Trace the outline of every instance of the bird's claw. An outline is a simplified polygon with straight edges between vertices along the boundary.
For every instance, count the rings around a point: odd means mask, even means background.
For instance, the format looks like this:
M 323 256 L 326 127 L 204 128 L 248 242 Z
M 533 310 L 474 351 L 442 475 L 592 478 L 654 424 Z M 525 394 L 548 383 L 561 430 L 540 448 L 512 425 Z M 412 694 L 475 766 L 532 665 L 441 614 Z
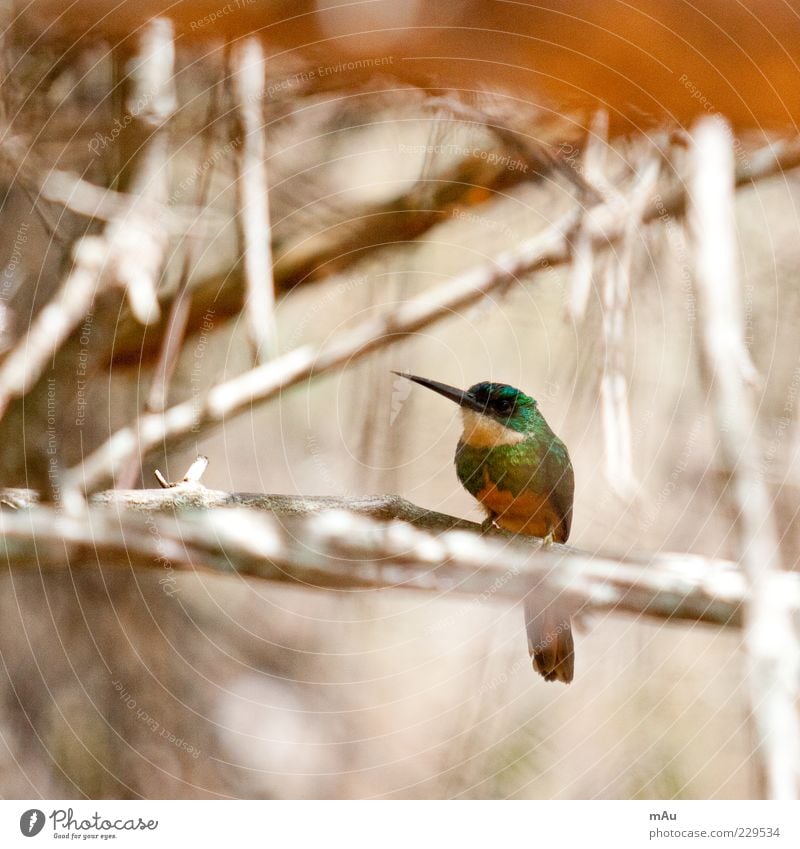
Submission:
M 496 523 L 494 517 L 488 516 L 481 524 L 481 532 L 485 534 L 491 532 L 499 527 Z

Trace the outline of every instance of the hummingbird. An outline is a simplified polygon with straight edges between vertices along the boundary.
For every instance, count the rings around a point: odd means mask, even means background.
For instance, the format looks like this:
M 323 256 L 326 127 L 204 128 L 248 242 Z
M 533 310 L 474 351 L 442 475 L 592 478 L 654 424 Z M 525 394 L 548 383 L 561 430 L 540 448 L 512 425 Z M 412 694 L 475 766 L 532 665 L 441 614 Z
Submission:
M 503 383 L 479 382 L 465 391 L 427 378 L 394 371 L 399 376 L 432 390 L 459 405 L 463 422 L 463 431 L 455 452 L 456 473 L 462 485 L 482 506 L 488 515 L 483 528 L 497 527 L 510 532 L 540 537 L 548 544 L 567 541 L 570 532 L 574 495 L 574 473 L 567 448 L 551 429 L 538 407 L 536 400 L 514 387 Z M 534 669 L 548 681 L 572 682 L 574 674 L 574 647 L 569 616 L 552 603 L 542 610 L 525 600 L 525 619 L 529 651 Z

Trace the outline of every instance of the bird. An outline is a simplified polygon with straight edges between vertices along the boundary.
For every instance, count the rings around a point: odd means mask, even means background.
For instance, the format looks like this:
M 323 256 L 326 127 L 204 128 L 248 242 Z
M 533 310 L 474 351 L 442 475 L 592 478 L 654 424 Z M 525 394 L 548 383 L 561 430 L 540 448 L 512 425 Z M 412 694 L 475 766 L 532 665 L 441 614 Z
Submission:
M 533 397 L 508 384 L 485 381 L 474 384 L 465 390 L 405 372 L 392 373 L 429 389 L 458 404 L 461 410 L 463 430 L 455 452 L 456 473 L 462 485 L 486 510 L 485 531 L 493 526 L 513 533 L 541 537 L 546 544 L 567 542 L 571 527 L 574 497 L 574 472 L 567 447 L 551 429 Z M 545 680 L 569 683 L 573 680 L 575 655 L 570 616 L 554 601 L 542 609 L 526 599 L 525 616 L 528 645 L 533 667 Z

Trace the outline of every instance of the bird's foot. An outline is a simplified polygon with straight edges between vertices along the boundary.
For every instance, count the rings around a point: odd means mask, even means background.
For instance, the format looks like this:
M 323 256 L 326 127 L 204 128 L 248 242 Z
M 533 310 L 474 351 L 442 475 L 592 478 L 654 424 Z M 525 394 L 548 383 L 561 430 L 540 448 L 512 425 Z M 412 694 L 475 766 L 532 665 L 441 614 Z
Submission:
M 481 524 L 481 529 L 482 533 L 490 533 L 499 527 L 496 523 L 494 517 L 488 516 Z
M 551 530 L 543 539 L 543 548 L 549 548 L 553 545 L 554 541 L 553 534 Z

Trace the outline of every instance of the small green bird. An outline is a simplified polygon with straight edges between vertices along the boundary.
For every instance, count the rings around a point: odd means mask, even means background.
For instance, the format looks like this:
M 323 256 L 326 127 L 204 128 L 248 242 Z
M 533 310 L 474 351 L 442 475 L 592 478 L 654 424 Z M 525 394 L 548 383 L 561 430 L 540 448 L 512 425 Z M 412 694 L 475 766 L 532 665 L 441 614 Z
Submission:
M 551 430 L 534 399 L 510 385 L 490 382 L 477 383 L 465 391 L 426 378 L 395 372 L 400 376 L 432 390 L 458 404 L 462 412 L 463 430 L 455 455 L 456 472 L 462 485 L 478 500 L 488 513 L 487 522 L 511 532 L 542 537 L 547 542 L 566 542 L 570 532 L 574 495 L 574 473 L 566 446 Z M 543 612 L 526 601 L 525 613 L 528 644 L 533 666 L 546 680 L 572 681 L 574 673 L 574 647 L 569 616 L 551 603 Z

